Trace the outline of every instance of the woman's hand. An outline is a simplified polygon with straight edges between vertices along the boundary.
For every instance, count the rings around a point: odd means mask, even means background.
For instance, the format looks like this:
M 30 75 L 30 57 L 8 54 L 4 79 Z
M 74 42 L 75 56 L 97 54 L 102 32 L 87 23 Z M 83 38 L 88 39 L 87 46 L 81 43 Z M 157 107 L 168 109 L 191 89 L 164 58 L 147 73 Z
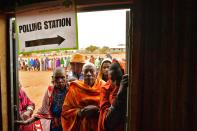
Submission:
M 35 121 L 41 119 L 36 117 L 30 117 L 32 118 L 28 118 L 27 120 L 15 120 L 15 124 L 20 125 L 25 125 L 33 123 Z
M 28 123 L 28 121 L 19 120 L 15 120 L 15 122 L 14 123 L 18 125 L 27 125 Z
M 26 120 L 31 117 L 31 116 L 33 113 L 33 111 L 29 110 L 26 111 L 22 114 L 20 116 L 22 120 Z
M 122 79 L 121 81 L 119 90 L 117 94 L 119 100 L 120 99 L 125 99 L 125 98 L 127 95 L 127 91 L 129 78 L 128 74 L 125 74 Z

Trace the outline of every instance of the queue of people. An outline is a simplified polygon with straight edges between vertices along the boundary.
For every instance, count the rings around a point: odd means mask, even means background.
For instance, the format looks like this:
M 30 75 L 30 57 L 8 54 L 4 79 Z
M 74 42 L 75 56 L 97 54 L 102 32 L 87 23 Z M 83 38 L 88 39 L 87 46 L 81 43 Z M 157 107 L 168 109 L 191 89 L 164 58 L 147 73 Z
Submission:
M 66 73 L 65 69 L 61 67 L 55 68 L 52 78 L 52 85 L 48 87 L 42 102 L 42 107 L 38 111 L 38 112 L 31 116 L 26 119 L 17 120 L 16 123 L 21 126 L 24 125 L 29 125 L 35 122 L 40 122 L 42 126 L 42 131 L 120 131 L 124 130 L 124 125 L 126 114 L 127 93 L 128 83 L 128 75 L 125 75 L 125 61 L 121 60 L 106 58 L 101 62 L 101 65 L 98 72 L 97 67 L 92 62 L 85 63 L 85 57 L 80 54 L 74 54 L 71 58 L 71 70 Z
M 18 62 L 19 66 L 19 70 L 26 71 L 48 71 L 55 70 L 55 68 L 60 67 L 66 68 L 64 69 L 66 70 L 70 70 L 70 68 L 76 59 L 79 59 L 78 56 L 75 57 L 73 62 L 72 63 L 73 56 L 67 55 L 69 56 L 45 56 L 37 57 L 39 56 L 33 57 L 19 57 Z M 96 57 L 92 55 L 88 57 L 86 54 L 85 57 L 82 59 L 86 59 L 82 62 L 83 61 L 79 62 L 80 63 L 88 63 L 88 62 L 92 63 L 96 66 L 97 70 L 100 68 L 101 62 L 102 62 L 104 58 L 100 56 Z M 110 58 L 113 58 L 108 54 L 104 57 L 112 59 Z M 77 52 L 76 55 L 78 54 Z M 78 63 L 78 61 L 76 62 Z
M 42 57 L 38 58 L 40 57 L 32 58 L 19 58 L 19 62 L 18 60 L 19 66 L 19 70 L 28 71 L 46 71 L 55 70 L 55 68 L 60 67 L 64 67 L 66 70 L 70 63 L 70 56 L 66 57 Z

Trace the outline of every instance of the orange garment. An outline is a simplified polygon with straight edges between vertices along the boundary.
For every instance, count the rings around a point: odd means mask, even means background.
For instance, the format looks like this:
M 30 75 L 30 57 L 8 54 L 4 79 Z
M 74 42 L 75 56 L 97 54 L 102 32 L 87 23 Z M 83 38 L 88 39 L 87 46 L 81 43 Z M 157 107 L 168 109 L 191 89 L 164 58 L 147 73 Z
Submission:
M 83 83 L 85 82 L 78 80 L 75 81 L 71 82 L 70 85 L 69 90 L 64 101 L 64 103 L 62 109 L 62 115 L 61 119 L 63 130 L 64 131 L 93 131 L 97 130 L 98 124 L 98 116 L 92 117 L 91 118 L 85 117 L 82 119 L 78 117 L 77 118 L 77 113 L 83 108 L 86 106 L 91 105 L 99 106 L 100 96 L 100 87 L 104 85 L 105 83 L 105 82 L 101 80 L 97 80 L 92 88 L 87 85 Z
M 106 84 L 103 87 L 102 85 L 100 96 L 100 112 L 98 124 L 98 131 L 106 131 L 105 122 L 106 116 L 109 110 L 109 109 L 114 101 L 118 92 L 119 88 L 120 87 L 118 87 L 114 85 L 113 85 L 111 80 L 108 80 Z M 124 128 L 124 123 L 123 119 L 119 119 L 118 125 L 117 126 L 114 131 L 122 131 Z M 125 62 L 120 61 L 116 60 L 111 63 L 118 62 L 123 72 L 124 75 L 125 69 L 124 71 Z

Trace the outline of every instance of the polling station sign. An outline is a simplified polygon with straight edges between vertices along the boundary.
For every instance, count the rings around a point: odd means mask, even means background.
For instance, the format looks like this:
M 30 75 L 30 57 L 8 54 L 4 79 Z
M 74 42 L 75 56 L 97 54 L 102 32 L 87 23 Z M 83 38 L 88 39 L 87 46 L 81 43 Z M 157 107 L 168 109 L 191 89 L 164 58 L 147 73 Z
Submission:
M 77 21 L 77 16 L 75 10 L 75 8 L 71 7 L 66 7 L 62 5 L 58 4 L 59 5 L 43 6 L 39 6 L 26 9 L 17 11 L 16 14 L 16 27 L 17 39 L 19 46 L 19 53 L 33 52 L 42 51 L 59 50 L 76 49 L 78 48 Z

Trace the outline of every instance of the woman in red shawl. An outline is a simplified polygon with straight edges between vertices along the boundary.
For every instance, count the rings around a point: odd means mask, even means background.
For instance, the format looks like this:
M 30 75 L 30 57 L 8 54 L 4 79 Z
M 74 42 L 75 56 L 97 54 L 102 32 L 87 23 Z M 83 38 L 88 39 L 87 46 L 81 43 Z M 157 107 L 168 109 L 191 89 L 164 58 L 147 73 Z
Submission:
M 101 88 L 100 108 L 100 113 L 98 125 L 98 131 L 123 131 L 124 129 L 124 123 L 126 112 L 126 105 L 128 81 L 128 75 L 124 75 L 124 65 L 123 61 L 119 61 L 115 60 L 117 61 L 113 61 L 111 67 L 110 65 L 109 76 L 110 80 L 108 80 L 106 84 Z
M 32 115 L 35 108 L 35 105 L 29 98 L 26 94 L 24 90 L 23 90 L 21 85 L 19 82 L 19 90 L 20 88 L 19 93 L 19 109 L 20 119 L 25 120 L 31 117 L 31 115 Z M 31 125 L 21 125 L 19 128 L 20 131 L 33 131 L 35 127 L 34 128 L 34 124 L 29 124 Z

